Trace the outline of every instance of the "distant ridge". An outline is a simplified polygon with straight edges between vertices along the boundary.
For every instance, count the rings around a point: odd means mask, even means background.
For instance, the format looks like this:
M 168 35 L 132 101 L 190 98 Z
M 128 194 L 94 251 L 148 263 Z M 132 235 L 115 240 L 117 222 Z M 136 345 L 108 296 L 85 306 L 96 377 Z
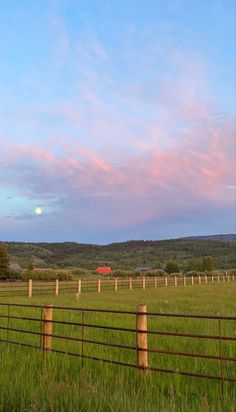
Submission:
M 192 240 L 212 240 L 225 241 L 229 241 L 236 240 L 236 234 L 221 234 L 217 235 L 213 235 L 199 236 L 194 236 L 181 238 L 181 239 Z
M 11 262 L 16 262 L 23 268 L 27 267 L 29 260 L 32 259 L 36 267 L 53 267 L 57 268 L 80 267 L 91 269 L 95 269 L 99 266 L 109 266 L 115 269 L 135 268 L 139 266 L 150 266 L 154 267 L 158 264 L 162 265 L 171 260 L 176 260 L 180 267 L 184 267 L 189 260 L 194 259 L 200 259 L 207 255 L 213 256 L 215 267 L 225 269 L 236 268 L 236 234 L 221 234 L 215 235 L 185 237 L 176 239 L 156 240 L 130 240 L 125 242 L 113 243 L 106 245 L 84 244 L 73 242 L 47 243 L 45 242 L 38 243 L 22 242 L 5 242 L 7 247 Z

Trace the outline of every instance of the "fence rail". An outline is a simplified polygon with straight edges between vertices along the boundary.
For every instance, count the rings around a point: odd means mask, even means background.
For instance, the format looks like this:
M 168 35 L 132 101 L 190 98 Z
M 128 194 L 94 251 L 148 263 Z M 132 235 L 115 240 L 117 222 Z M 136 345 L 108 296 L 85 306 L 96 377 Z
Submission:
M 230 330 L 236 331 L 236 317 L 229 316 L 148 312 L 145 305 L 139 305 L 136 311 L 111 310 L 103 309 L 69 307 L 46 305 L 7 304 L 0 302 L 0 342 L 28 347 L 40 350 L 44 352 L 54 352 L 84 359 L 88 359 L 138 369 L 143 375 L 150 371 L 155 372 L 174 374 L 196 378 L 201 378 L 219 381 L 223 392 L 224 382 L 236 383 L 236 376 L 229 376 L 233 369 L 226 366 L 229 364 L 236 364 L 236 335 L 226 335 L 222 333 L 222 326 L 226 324 L 228 330 L 230 324 Z M 202 330 L 202 322 L 212 322 L 212 328 L 214 325 L 215 334 L 191 333 L 177 330 L 177 320 L 184 322 L 191 319 L 191 328 L 194 321 L 200 320 Z M 181 360 L 185 358 L 194 359 L 190 371 L 180 368 L 163 366 L 160 356 L 166 357 L 169 361 L 174 358 Z M 193 371 L 196 364 L 196 359 L 214 362 L 215 367 L 211 367 L 211 371 L 218 371 L 218 373 L 206 373 L 205 363 L 200 365 L 204 369 Z M 178 339 L 182 339 L 194 341 L 195 350 L 187 343 L 187 350 L 170 349 L 171 344 L 176 345 Z M 158 326 L 164 317 L 171 322 L 166 325 L 167 330 L 159 330 Z M 218 343 L 214 348 L 214 353 L 209 353 L 208 341 Z M 125 357 L 121 358 L 120 353 L 105 352 L 110 349 L 125 351 Z M 159 338 L 164 336 L 168 339 L 165 343 L 166 348 L 161 348 Z M 85 320 L 85 316 L 93 316 L 96 323 Z M 207 352 L 202 352 L 202 341 L 206 342 Z M 112 332 L 112 341 L 108 341 L 108 332 Z M 102 354 L 96 352 L 98 346 L 103 348 Z M 157 359 L 149 359 L 149 355 L 158 355 Z M 96 321 L 98 316 L 102 316 L 102 323 Z M 124 325 L 129 318 L 129 327 L 118 325 Z M 120 341 L 122 333 L 126 334 L 122 342 Z M 90 330 L 95 331 L 94 335 L 90 335 Z M 65 346 L 59 346 L 63 340 Z M 130 355 L 129 353 L 133 353 L 137 359 Z M 175 339 L 170 342 L 171 336 Z M 76 320 L 80 314 L 80 320 Z M 148 326 L 150 321 L 152 326 Z M 183 329 L 185 324 L 181 324 Z
M 100 293 L 104 291 L 117 291 L 121 289 L 126 289 L 130 290 L 135 289 L 141 289 L 174 286 L 191 286 L 203 284 L 210 284 L 234 281 L 236 279 L 234 275 L 225 273 L 227 274 L 220 275 L 204 276 L 194 276 L 188 277 L 184 276 L 152 277 L 145 277 L 145 276 L 137 278 L 132 277 L 128 278 L 118 278 L 108 279 L 104 278 L 100 279 L 81 279 L 69 281 L 60 281 L 57 279 L 54 281 L 34 281 L 31 279 L 26 282 L 18 282 L 0 281 L 0 297 L 21 296 L 26 296 L 31 297 L 34 295 L 49 295 L 54 294 L 57 296 L 60 294 L 78 294 L 85 292 L 95 292 Z

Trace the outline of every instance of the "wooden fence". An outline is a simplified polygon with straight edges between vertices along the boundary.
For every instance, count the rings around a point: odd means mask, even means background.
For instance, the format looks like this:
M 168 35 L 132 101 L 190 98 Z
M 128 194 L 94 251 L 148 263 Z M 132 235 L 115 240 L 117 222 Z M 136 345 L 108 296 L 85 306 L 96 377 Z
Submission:
M 116 292 L 121 289 L 126 289 L 130 290 L 139 288 L 140 289 L 175 286 L 191 286 L 203 284 L 209 284 L 235 281 L 235 276 L 227 273 L 222 275 L 202 276 L 193 276 L 189 277 L 183 276 L 153 277 L 145 277 L 145 276 L 136 278 L 132 277 L 128 278 L 113 278 L 109 279 L 105 278 L 95 279 L 81 279 L 70 281 L 60 281 L 57 279 L 54 281 L 32 281 L 31 279 L 27 282 L 10 282 L 8 281 L 0 282 L 0 297 L 15 296 L 27 296 L 31 298 L 34 295 L 53 295 L 75 293 L 78 297 L 80 293 L 87 292 L 95 292 L 100 293 L 104 291 L 114 291 Z
M 142 375 L 152 371 L 162 373 L 172 374 L 194 378 L 201 378 L 219 381 L 223 390 L 224 382 L 236 383 L 235 368 L 236 357 L 235 353 L 236 335 L 231 333 L 235 330 L 236 317 L 228 316 L 214 316 L 206 315 L 148 312 L 146 305 L 138 305 L 137 311 L 128 311 L 71 307 L 13 304 L 0 303 L 0 342 L 15 345 L 19 345 L 37 349 L 44 352 L 53 352 L 91 360 L 138 369 Z M 198 322 L 200 333 L 193 327 L 194 322 Z M 176 363 L 171 364 L 173 359 L 178 359 L 180 362 L 176 368 Z M 190 363 L 181 363 L 181 359 L 190 359 Z M 163 362 L 161 357 L 167 359 L 169 367 Z M 163 346 L 161 342 L 162 337 L 166 339 Z M 206 362 L 211 362 L 207 370 Z M 125 353 L 124 357 L 120 356 L 120 352 Z M 161 321 L 165 328 L 160 327 Z M 204 322 L 209 322 L 204 328 Z M 187 364 L 189 370 L 184 370 Z M 63 340 L 64 346 L 59 345 Z M 182 341 L 178 347 L 178 340 Z M 226 365 L 233 364 L 232 368 Z M 88 331 L 94 332 L 92 336 Z M 191 346 L 193 341 L 196 346 Z M 201 364 L 197 365 L 198 360 Z

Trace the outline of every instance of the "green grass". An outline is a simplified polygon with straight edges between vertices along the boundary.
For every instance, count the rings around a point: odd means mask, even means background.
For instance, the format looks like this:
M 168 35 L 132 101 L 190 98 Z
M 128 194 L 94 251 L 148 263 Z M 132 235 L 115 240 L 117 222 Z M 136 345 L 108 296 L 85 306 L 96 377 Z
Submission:
M 45 355 L 34 349 L 1 343 L 0 358 L 1 363 L 0 376 L 0 411 L 44 412 L 53 411 L 109 411 L 113 412 L 156 411 L 192 412 L 213 411 L 235 412 L 236 398 L 236 384 L 225 383 L 223 397 L 218 382 L 151 372 L 144 379 L 136 369 L 112 365 L 89 360 L 82 360 L 78 358 L 52 353 Z M 174 287 L 151 289 L 121 290 L 117 292 L 87 293 L 81 294 L 79 299 L 72 295 L 39 297 L 32 298 L 32 304 L 48 304 L 79 307 L 90 307 L 123 310 L 135 310 L 138 303 L 146 303 L 149 311 L 163 312 L 216 314 L 234 316 L 236 312 L 236 281 L 224 284 L 200 285 L 174 288 Z M 220 362 L 205 359 L 181 358 L 151 353 L 149 360 L 150 366 L 175 369 L 214 375 L 220 375 Z M 218 334 L 218 320 L 194 320 L 158 317 L 150 317 L 149 328 L 154 330 L 181 331 L 192 333 Z M 149 347 L 198 353 L 219 354 L 219 341 L 210 341 L 170 337 L 150 336 Z M 85 344 L 83 354 L 134 363 L 136 360 L 136 352 Z M 135 334 L 85 328 L 85 338 L 129 345 L 135 345 Z M 85 312 L 85 322 L 135 328 L 135 316 L 128 315 L 98 314 Z M 54 325 L 54 333 L 77 337 L 81 337 L 81 327 Z M 80 353 L 82 344 L 55 339 L 52 347 Z M 67 320 L 80 322 L 81 314 L 77 312 L 59 311 L 54 310 L 54 319 Z M 39 330 L 41 324 L 11 319 L 11 327 Z M 39 309 L 11 308 L 11 314 L 40 317 Z M 24 336 L 10 331 L 9 338 L 35 344 L 39 344 L 39 336 Z M 236 322 L 223 321 L 222 326 L 222 334 L 236 336 Z M 236 343 L 222 343 L 223 356 L 236 356 Z M 224 376 L 236 376 L 236 369 L 232 362 L 224 362 Z M 29 303 L 27 298 L 14 298 L 14 302 Z M 0 339 L 6 338 L 6 331 L 0 331 Z M 1 298 L 2 302 L 12 302 L 12 298 Z M 6 308 L 0 307 L 0 314 L 7 314 Z M 6 319 L 0 319 L 1 326 L 6 326 Z

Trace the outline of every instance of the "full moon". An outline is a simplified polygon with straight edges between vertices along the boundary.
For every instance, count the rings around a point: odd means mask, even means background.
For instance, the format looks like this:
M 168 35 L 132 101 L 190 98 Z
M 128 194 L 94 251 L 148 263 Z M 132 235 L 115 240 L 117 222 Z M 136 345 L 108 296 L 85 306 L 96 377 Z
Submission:
M 42 214 L 42 209 L 40 207 L 36 207 L 38 208 L 35 208 L 35 214 L 38 215 Z

